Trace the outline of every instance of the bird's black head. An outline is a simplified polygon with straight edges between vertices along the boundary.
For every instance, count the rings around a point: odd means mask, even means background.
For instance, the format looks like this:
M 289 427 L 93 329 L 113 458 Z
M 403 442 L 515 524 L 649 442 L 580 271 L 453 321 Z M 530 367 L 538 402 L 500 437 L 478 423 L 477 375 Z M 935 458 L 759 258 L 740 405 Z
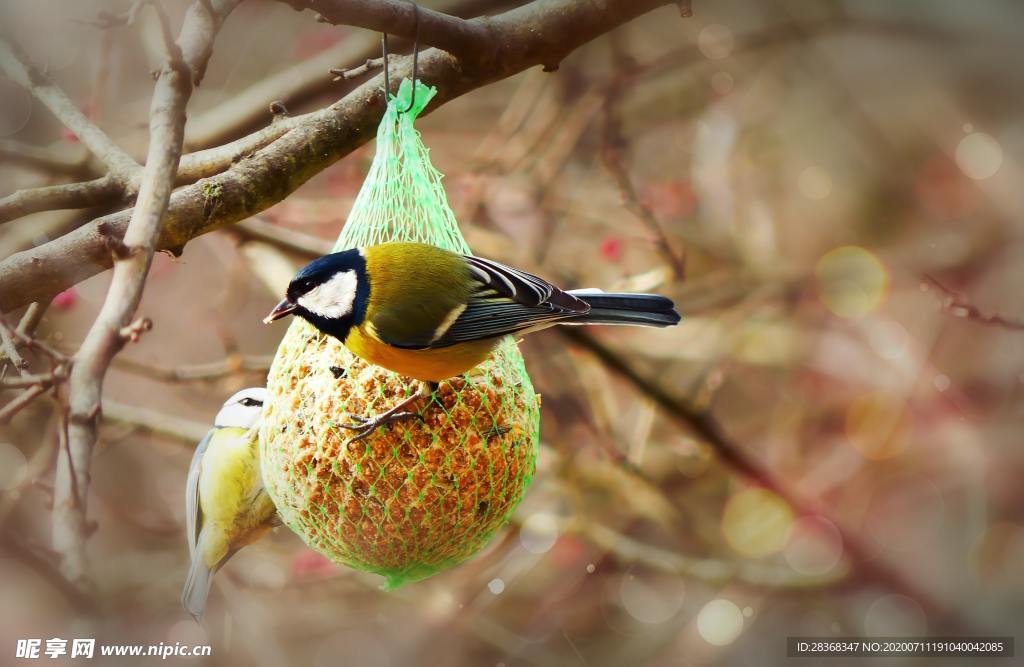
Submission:
M 299 271 L 288 286 L 285 299 L 280 302 L 264 321 L 269 323 L 290 314 L 302 317 L 322 332 L 344 341 L 351 327 L 362 322 L 366 311 L 370 288 L 365 259 L 360 249 L 353 249 L 323 256 L 311 262 Z

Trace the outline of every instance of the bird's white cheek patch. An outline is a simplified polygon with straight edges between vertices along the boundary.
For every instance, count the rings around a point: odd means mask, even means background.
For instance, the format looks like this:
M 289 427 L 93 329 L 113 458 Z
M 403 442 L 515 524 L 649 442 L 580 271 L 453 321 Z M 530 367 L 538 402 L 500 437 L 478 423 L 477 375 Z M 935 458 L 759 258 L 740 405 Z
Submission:
M 324 283 L 311 290 L 298 299 L 298 304 L 307 310 L 325 318 L 336 319 L 343 317 L 351 313 L 356 293 L 358 279 L 355 272 L 349 270 L 340 272 Z

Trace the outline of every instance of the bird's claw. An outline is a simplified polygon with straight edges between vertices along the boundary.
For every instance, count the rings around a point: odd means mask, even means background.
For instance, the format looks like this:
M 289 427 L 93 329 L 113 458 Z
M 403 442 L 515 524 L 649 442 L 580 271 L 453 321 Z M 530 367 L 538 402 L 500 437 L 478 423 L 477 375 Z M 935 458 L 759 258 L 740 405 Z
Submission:
M 377 428 L 394 422 L 411 418 L 415 418 L 424 421 L 424 418 L 418 412 L 400 411 L 402 412 L 385 413 L 372 418 L 367 418 L 355 415 L 351 416 L 355 423 L 345 424 L 339 424 L 340 427 L 348 430 L 357 431 L 348 442 L 355 442 L 365 438 L 374 432 Z

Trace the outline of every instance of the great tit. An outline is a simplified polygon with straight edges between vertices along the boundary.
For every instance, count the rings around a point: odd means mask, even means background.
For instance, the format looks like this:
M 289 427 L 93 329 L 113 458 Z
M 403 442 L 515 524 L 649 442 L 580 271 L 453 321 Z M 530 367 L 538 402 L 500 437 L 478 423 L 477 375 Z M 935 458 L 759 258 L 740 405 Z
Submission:
M 419 243 L 388 243 L 333 253 L 314 260 L 299 271 L 288 286 L 286 296 L 263 321 L 269 323 L 291 314 L 302 317 L 322 332 L 338 339 L 353 353 L 374 364 L 426 383 L 436 383 L 463 373 L 485 360 L 506 334 L 524 334 L 560 324 L 622 324 L 663 327 L 677 324 L 681 320 L 670 298 L 649 294 L 615 294 L 592 289 L 563 291 L 540 277 L 490 260 L 454 253 L 431 245 Z M 351 426 L 361 438 L 386 422 L 416 414 L 402 411 L 430 392 L 423 384 L 420 391 L 383 414 Z
M 267 393 L 265 388 L 249 388 L 238 392 L 229 398 L 215 417 L 214 427 L 198 445 L 191 462 L 186 483 L 186 513 L 187 535 L 191 564 L 182 593 L 182 605 L 197 621 L 202 617 L 213 576 L 235 552 L 263 536 L 277 521 L 276 508 L 264 489 L 260 472 L 257 430 Z

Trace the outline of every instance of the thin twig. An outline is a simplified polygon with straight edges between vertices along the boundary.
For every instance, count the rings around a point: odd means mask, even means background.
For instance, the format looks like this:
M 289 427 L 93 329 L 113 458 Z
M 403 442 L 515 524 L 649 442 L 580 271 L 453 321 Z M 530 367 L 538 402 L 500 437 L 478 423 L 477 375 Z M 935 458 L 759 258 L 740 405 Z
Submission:
M 998 327 L 1012 331 L 1024 331 L 1024 322 L 1007 318 L 996 313 L 984 313 L 963 295 L 949 288 L 932 276 L 925 275 L 925 281 L 940 293 L 939 298 L 942 309 L 954 317 L 966 319 L 980 324 Z
M 0 158 L 7 162 L 24 165 L 51 174 L 59 174 L 73 176 L 83 176 L 88 173 L 87 155 L 83 152 L 76 156 L 69 156 L 66 149 L 54 149 L 26 144 L 12 140 L 0 140 Z
M 28 364 L 20 354 L 15 339 L 16 331 L 9 326 L 4 317 L 0 314 L 0 342 L 2 345 L 4 354 L 9 361 L 24 375 L 28 368 Z
M 129 405 L 107 399 L 104 403 L 103 420 L 110 421 L 144 429 L 150 432 L 162 435 L 183 443 L 189 446 L 193 446 L 201 440 L 209 430 L 208 426 L 189 420 L 167 415 L 151 409 L 140 406 Z
M 692 578 L 717 587 L 735 580 L 751 585 L 774 589 L 815 589 L 835 584 L 843 580 L 847 573 L 847 568 L 839 566 L 821 575 L 804 575 L 779 566 L 773 567 L 756 562 L 732 562 L 710 558 L 689 556 L 641 542 L 598 523 L 587 521 L 574 521 L 568 528 L 567 532 L 578 533 L 609 553 L 617 560 L 625 564 L 642 563 L 656 570 Z
M 331 68 L 328 72 L 334 76 L 334 81 L 355 79 L 383 66 L 384 59 L 381 57 L 368 59 L 361 65 L 350 68 Z
M 6 389 L 23 388 L 39 385 L 45 387 L 50 385 L 56 380 L 61 379 L 65 376 L 61 373 L 54 372 L 43 374 L 29 374 L 17 378 L 7 379 L 0 381 L 0 388 Z
M 47 387 L 47 383 L 38 383 L 29 387 L 1 408 L 0 409 L 0 424 L 6 424 L 19 412 L 45 391 Z
M 683 428 L 696 434 L 713 449 L 721 462 L 744 477 L 776 494 L 801 516 L 828 516 L 824 508 L 809 500 L 798 496 L 727 436 L 715 419 L 708 412 L 697 412 L 665 391 L 656 380 L 645 377 L 617 354 L 590 335 L 572 327 L 562 327 L 557 330 L 570 341 L 595 355 L 599 360 L 638 391 L 652 400 L 668 416 Z M 963 630 L 966 623 L 956 612 L 942 605 L 929 593 L 920 589 L 903 575 L 871 556 L 856 536 L 843 529 L 840 523 L 833 521 L 842 538 L 846 555 L 855 574 L 914 599 L 946 629 L 959 628 Z
M 115 357 L 113 365 L 117 368 L 144 377 L 165 382 L 189 382 L 217 380 L 243 373 L 267 373 L 273 358 L 268 356 L 255 356 L 233 355 L 222 360 L 212 362 L 168 367 L 150 364 L 122 356 Z
M 43 73 L 32 65 L 17 46 L 0 37 L 0 68 L 14 81 L 25 88 L 42 103 L 101 161 L 106 165 L 112 175 L 127 192 L 133 192 L 142 168 L 83 114 L 67 95 Z
M 659 252 L 671 268 L 677 279 L 682 280 L 685 276 L 685 253 L 678 253 L 651 208 L 638 196 L 623 155 L 624 138 L 622 134 L 621 123 L 618 112 L 618 104 L 634 63 L 617 48 L 614 49 L 615 72 L 608 86 L 604 110 L 604 120 L 601 155 L 605 165 L 617 183 L 624 206 L 640 220 L 651 234 Z M 618 47 L 617 41 L 612 41 L 613 47 Z
M 13 534 L 7 531 L 0 540 L 0 549 L 16 558 L 39 575 L 64 597 L 74 609 L 81 613 L 95 613 L 97 608 L 94 600 L 66 578 L 55 565 L 52 559 L 40 553 L 39 549 L 34 548 L 15 538 Z
M 309 234 L 275 225 L 257 216 L 247 220 L 232 228 L 232 231 L 238 232 L 241 236 L 270 243 L 282 249 L 297 253 L 301 255 L 315 258 L 330 253 L 333 246 L 331 242 Z

